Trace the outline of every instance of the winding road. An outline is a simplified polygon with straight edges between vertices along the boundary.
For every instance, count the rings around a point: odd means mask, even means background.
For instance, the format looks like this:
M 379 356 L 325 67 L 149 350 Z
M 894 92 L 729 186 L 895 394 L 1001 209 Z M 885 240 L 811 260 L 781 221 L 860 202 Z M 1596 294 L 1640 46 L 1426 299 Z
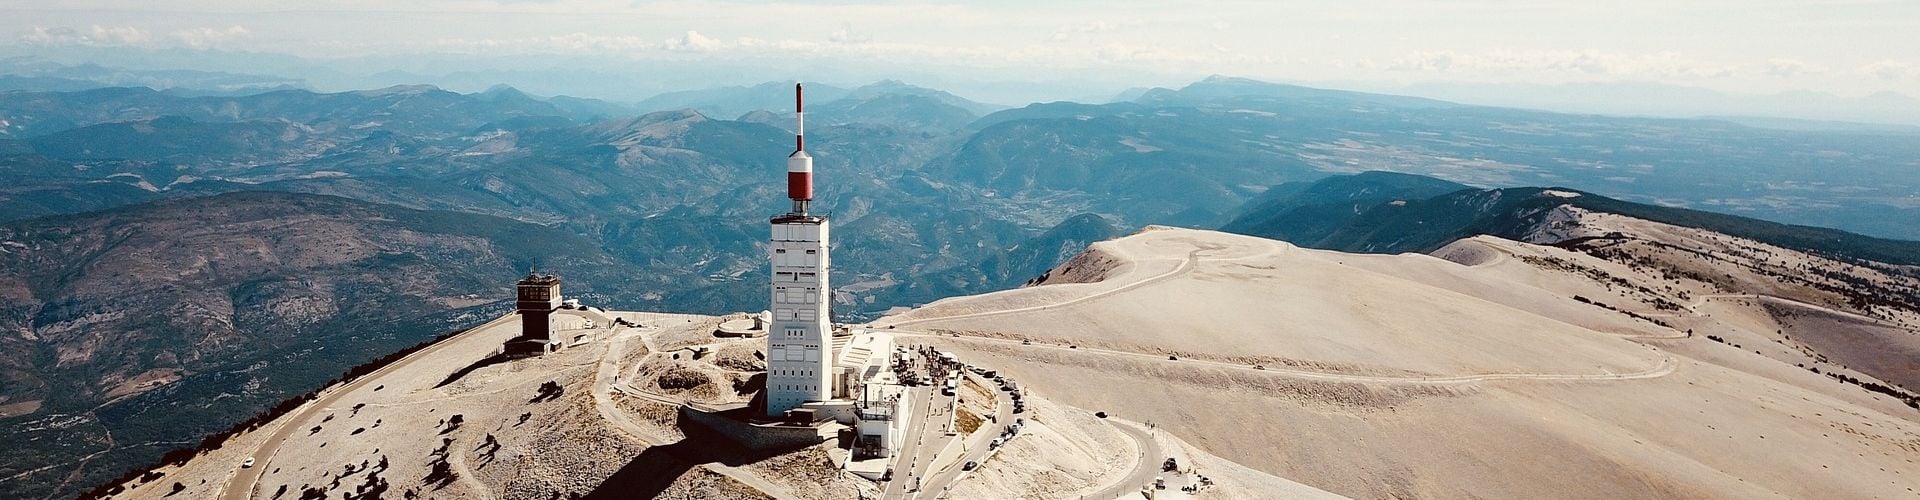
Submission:
M 1148 353 L 1081 347 L 1069 347 L 971 335 L 941 334 L 919 330 L 904 330 L 897 328 L 914 324 L 1009 315 L 1065 307 L 1100 299 L 1165 281 L 1190 273 L 1203 261 L 1234 261 L 1265 257 L 1280 253 L 1287 247 L 1277 247 L 1258 254 L 1220 259 L 1201 259 L 1201 253 L 1224 248 L 1216 246 L 1190 250 L 1180 265 L 1169 271 L 1113 288 L 1054 303 L 1000 310 L 889 322 L 883 319 L 874 323 L 897 335 L 963 339 L 977 341 L 996 342 L 1028 348 L 1049 349 L 1120 356 L 1129 356 L 1165 360 L 1165 353 Z M 1589 374 L 1515 373 L 1496 373 L 1444 376 L 1375 376 L 1304 370 L 1284 367 L 1266 367 L 1256 368 L 1247 365 L 1195 359 L 1183 359 L 1178 362 L 1295 378 L 1343 382 L 1398 384 L 1459 384 L 1505 380 L 1566 381 L 1614 381 L 1658 378 L 1673 373 L 1679 362 L 1671 355 L 1661 352 L 1662 360 L 1657 366 L 1643 371 L 1621 374 L 1607 373 Z M 1652 336 L 1651 339 L 1684 338 L 1684 333 L 1676 337 Z M 1617 337 L 1632 338 L 1636 336 L 1611 334 Z M 1500 251 L 1496 255 L 1504 259 L 1506 252 Z
M 946 498 L 945 489 L 962 478 L 968 471 L 962 466 L 967 462 L 985 462 L 987 457 L 996 450 L 989 447 L 989 443 L 996 437 L 1001 436 L 1006 428 L 1015 418 L 1009 398 L 1004 391 L 995 389 L 992 383 L 972 373 L 966 373 L 965 377 L 987 388 L 994 398 L 995 404 L 995 414 L 991 421 L 983 422 L 979 428 L 969 435 L 959 437 L 963 442 L 962 450 L 958 457 L 946 462 L 940 470 L 929 472 L 929 478 L 922 486 L 922 492 L 939 492 L 938 498 Z
M 1173 270 L 1111 289 L 1098 292 L 1062 302 L 1008 309 L 930 318 L 911 319 L 895 322 L 888 322 L 883 324 L 894 326 L 902 326 L 921 323 L 998 316 L 1065 307 L 1136 289 L 1180 276 L 1191 272 L 1200 262 L 1199 254 L 1212 248 L 1204 248 L 1190 251 L 1184 261 Z
M 945 434 L 946 413 L 935 414 L 934 408 L 951 408 L 952 397 L 940 395 L 929 387 L 922 386 L 909 389 L 916 394 L 914 401 L 924 401 L 924 405 L 913 417 L 906 435 L 912 441 L 904 443 L 894 460 L 895 473 L 884 489 L 881 498 L 892 500 L 911 498 L 916 495 L 915 486 L 930 487 L 924 480 L 940 452 L 949 441 Z M 921 483 L 915 483 L 916 478 L 922 479 Z
M 907 337 L 928 337 L 999 343 L 1023 348 L 1050 349 L 1071 352 L 1144 358 L 1172 363 L 1184 363 L 1286 377 L 1328 381 L 1395 384 L 1424 384 L 1443 385 L 1505 380 L 1573 381 L 1611 381 L 1649 379 L 1669 375 L 1677 369 L 1677 359 L 1665 353 L 1659 365 L 1644 371 L 1621 374 L 1604 373 L 1596 374 L 1501 373 L 1443 376 L 1383 376 L 1348 374 L 1272 367 L 1256 368 L 1247 365 L 1189 358 L 1173 361 L 1167 360 L 1166 355 L 1086 347 L 1071 347 L 1041 343 L 1025 344 L 1021 341 L 969 335 L 946 334 L 909 330 L 893 330 L 893 335 Z
M 1256 367 L 1240 364 L 1189 358 L 1168 361 L 1166 354 L 1035 343 L 1017 340 L 899 328 L 908 325 L 1009 315 L 1060 308 L 1097 300 L 1180 277 L 1194 271 L 1202 260 L 1202 253 L 1219 248 L 1201 248 L 1189 252 L 1184 260 L 1172 270 L 1109 289 L 1058 302 L 1008 309 L 896 321 L 881 320 L 875 323 L 896 336 L 952 339 L 964 342 L 997 343 L 1017 349 L 1046 349 L 1105 356 L 1141 358 L 1158 362 L 1179 363 L 1272 376 L 1338 382 L 1392 384 L 1451 385 L 1513 380 L 1534 381 L 1626 381 L 1659 378 L 1675 373 L 1679 365 L 1678 358 L 1649 346 L 1662 357 L 1657 365 L 1645 370 L 1628 373 L 1595 373 L 1573 374 L 1527 372 L 1421 376 L 1362 375 L 1281 367 Z M 1139 444 L 1133 471 L 1086 497 L 1102 499 L 1120 498 L 1136 492 L 1152 481 L 1165 457 L 1157 442 L 1149 432 L 1131 424 L 1108 420 Z M 948 464 L 949 468 L 936 472 L 923 487 L 935 492 L 963 476 L 957 465 L 979 453 L 974 453 Z M 1280 250 L 1276 249 L 1260 254 L 1219 260 L 1228 261 L 1267 256 Z M 905 497 L 889 485 L 890 498 Z
M 1117 499 L 1137 492 L 1152 481 L 1160 471 L 1160 466 L 1167 457 L 1150 431 L 1141 429 L 1137 425 L 1111 418 L 1105 420 L 1137 443 L 1136 454 L 1136 462 L 1130 473 L 1095 492 L 1082 496 L 1082 498 L 1105 500 Z
M 1885 320 L 1835 308 L 1772 295 L 1768 295 L 1744 293 L 1725 293 L 1721 294 L 1707 294 L 1697 295 L 1693 302 L 1684 306 L 1695 318 L 1705 315 L 1697 310 L 1713 299 L 1764 299 L 1788 303 L 1800 307 L 1821 311 L 1826 313 L 1844 316 L 1858 320 L 1872 322 L 1878 324 L 1884 324 Z M 1675 313 L 1656 313 L 1651 315 L 1663 315 L 1667 317 L 1681 317 Z

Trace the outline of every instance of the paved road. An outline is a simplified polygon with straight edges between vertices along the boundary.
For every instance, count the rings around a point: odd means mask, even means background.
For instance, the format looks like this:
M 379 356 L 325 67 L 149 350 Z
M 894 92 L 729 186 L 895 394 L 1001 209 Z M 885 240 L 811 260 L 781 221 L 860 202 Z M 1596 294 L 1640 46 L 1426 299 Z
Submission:
M 1884 319 L 1871 317 L 1848 311 L 1836 309 L 1830 307 L 1777 296 L 1742 293 L 1730 293 L 1728 294 L 1705 294 L 1696 296 L 1696 300 L 1685 306 L 1694 316 L 1702 316 L 1698 309 L 1711 299 L 1735 298 L 1754 299 L 1766 299 L 1790 303 L 1800 307 L 1810 308 L 1833 314 L 1841 315 L 1856 319 L 1878 323 L 1885 323 Z
M 1660 364 L 1648 370 L 1624 374 L 1558 374 L 1536 373 L 1500 373 L 1453 376 L 1379 376 L 1344 374 L 1272 367 L 1257 369 L 1247 365 L 1194 359 L 1167 360 L 1166 355 L 1083 347 L 1073 347 L 1036 343 L 1028 345 L 1016 340 L 965 335 L 939 334 L 921 331 L 892 330 L 893 335 L 906 337 L 917 336 L 1000 343 L 1035 349 L 1048 349 L 1104 355 L 1137 357 L 1157 360 L 1170 363 L 1183 363 L 1288 377 L 1347 382 L 1446 385 L 1501 380 L 1594 381 L 1610 381 L 1648 379 L 1666 376 L 1674 372 L 1679 364 L 1673 356 L 1664 354 Z
M 266 471 L 270 470 L 273 457 L 282 443 L 319 412 L 331 407 L 342 397 L 392 372 L 433 354 L 445 347 L 463 340 L 516 318 L 510 315 L 490 321 L 415 352 L 338 388 L 327 392 L 292 416 L 280 419 L 283 423 L 269 438 L 256 447 L 252 455 L 257 461 L 255 468 L 239 469 L 237 478 L 228 482 L 219 497 L 223 500 L 245 500 L 251 498 L 259 480 Z
M 895 473 L 891 481 L 887 483 L 882 495 L 883 499 L 903 499 L 909 497 L 914 477 L 922 477 L 933 457 L 947 441 L 944 430 L 946 420 L 944 415 L 933 415 L 934 408 L 946 409 L 948 397 L 938 396 L 930 387 L 921 386 L 909 389 L 909 401 L 920 404 L 916 407 L 903 444 L 894 459 Z
M 1671 374 L 1679 364 L 1675 358 L 1663 353 L 1659 366 L 1639 372 L 1624 374 L 1603 373 L 1599 374 L 1501 373 L 1452 376 L 1371 376 L 1320 372 L 1280 367 L 1264 367 L 1259 370 L 1247 365 L 1190 359 L 1177 362 L 1300 378 L 1347 382 L 1412 384 L 1455 384 L 1502 380 L 1589 381 L 1598 380 L 1630 380 L 1656 378 Z M 940 317 L 889 322 L 884 319 L 874 324 L 887 328 L 896 336 L 952 337 L 925 331 L 908 330 L 896 328 L 911 324 L 1015 314 L 1072 305 L 1135 289 L 1191 272 L 1201 260 L 1200 253 L 1213 248 L 1191 250 L 1182 264 L 1170 271 L 1111 289 L 1057 303 Z M 1056 349 L 1113 355 L 1144 357 L 1164 360 L 1166 355 L 1091 348 L 1081 348 L 1044 344 L 1026 345 L 1019 341 L 975 336 L 963 336 L 958 338 L 1005 343 L 1040 349 Z M 1278 248 L 1261 254 L 1221 259 L 1227 261 L 1264 257 L 1282 251 Z
M 1190 273 L 1204 260 L 1200 258 L 1200 253 L 1225 248 L 1217 245 L 1191 250 L 1180 264 L 1170 271 L 1116 287 L 1056 303 L 1035 305 L 1017 308 L 928 318 L 920 318 L 895 321 L 884 318 L 872 323 L 880 327 L 895 326 L 1005 315 L 1064 307 L 1102 298 L 1147 286 Z M 1289 248 L 1277 245 L 1268 250 L 1257 254 L 1215 259 L 1203 259 L 1209 262 L 1228 262 L 1259 258 L 1264 258 L 1285 253 Z
M 958 456 L 938 464 L 942 468 L 923 484 L 923 490 L 944 497 L 944 489 L 952 485 L 966 473 L 962 465 L 969 461 L 982 462 L 993 450 L 988 447 L 992 440 L 1001 435 L 1014 419 L 1010 399 L 1006 392 L 995 389 L 993 384 L 968 371 L 966 377 L 982 383 L 992 391 L 995 397 L 996 405 L 994 420 L 986 422 L 971 435 L 961 437 L 966 440 L 966 445 Z
M 884 318 L 874 324 L 883 325 L 902 326 L 919 323 L 988 317 L 1064 307 L 1135 289 L 1189 273 L 1196 267 L 1199 261 L 1199 253 L 1208 249 L 1197 249 L 1188 253 L 1186 259 L 1173 270 L 1111 289 L 1056 303 L 1031 306 L 1017 308 L 930 318 L 914 319 L 888 323 Z
M 1127 435 L 1137 443 L 1136 461 L 1131 472 L 1100 490 L 1082 497 L 1088 499 L 1107 500 L 1138 495 L 1141 488 L 1151 483 L 1160 471 L 1160 467 L 1167 457 L 1149 431 L 1140 428 L 1136 425 L 1111 418 L 1105 420 Z

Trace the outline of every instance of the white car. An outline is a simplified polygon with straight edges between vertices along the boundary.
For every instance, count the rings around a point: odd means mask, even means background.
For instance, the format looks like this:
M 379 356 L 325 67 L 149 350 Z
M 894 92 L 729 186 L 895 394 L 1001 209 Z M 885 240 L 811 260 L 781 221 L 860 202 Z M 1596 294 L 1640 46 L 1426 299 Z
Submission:
M 242 467 L 245 468 L 250 468 L 254 466 L 255 462 L 255 458 L 249 457 L 243 462 Z

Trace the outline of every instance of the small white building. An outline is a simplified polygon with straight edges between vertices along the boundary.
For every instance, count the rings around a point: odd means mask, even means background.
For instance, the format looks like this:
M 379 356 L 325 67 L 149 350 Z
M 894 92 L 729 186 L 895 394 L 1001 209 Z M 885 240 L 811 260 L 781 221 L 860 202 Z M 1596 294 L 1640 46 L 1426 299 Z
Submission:
M 856 459 L 893 456 L 900 448 L 906 437 L 906 427 L 911 418 L 912 405 L 900 403 L 907 397 L 907 387 L 895 384 L 868 384 L 865 390 L 865 397 L 856 404 L 855 440 L 853 450 Z
M 836 340 L 835 385 L 835 399 L 852 402 L 850 418 L 841 423 L 853 426 L 857 434 L 854 445 L 856 458 L 889 457 L 898 450 L 909 418 L 910 405 L 899 404 L 907 395 L 907 388 L 899 383 L 893 370 L 895 349 L 892 334 L 855 330 L 851 336 Z

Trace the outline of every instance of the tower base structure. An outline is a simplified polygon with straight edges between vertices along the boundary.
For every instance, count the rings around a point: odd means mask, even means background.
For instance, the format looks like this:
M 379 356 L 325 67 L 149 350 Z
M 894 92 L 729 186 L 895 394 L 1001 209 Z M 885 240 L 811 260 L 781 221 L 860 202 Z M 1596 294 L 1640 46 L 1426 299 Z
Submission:
M 545 339 L 533 339 L 521 337 L 516 337 L 505 342 L 502 354 L 509 358 L 538 356 L 559 351 L 564 348 L 564 343 L 555 340 Z
M 768 369 L 766 397 L 766 415 L 776 417 L 809 403 L 830 400 L 833 395 L 833 351 L 829 313 L 829 223 L 825 217 L 790 213 L 771 219 L 772 303 L 773 316 L 768 329 Z

